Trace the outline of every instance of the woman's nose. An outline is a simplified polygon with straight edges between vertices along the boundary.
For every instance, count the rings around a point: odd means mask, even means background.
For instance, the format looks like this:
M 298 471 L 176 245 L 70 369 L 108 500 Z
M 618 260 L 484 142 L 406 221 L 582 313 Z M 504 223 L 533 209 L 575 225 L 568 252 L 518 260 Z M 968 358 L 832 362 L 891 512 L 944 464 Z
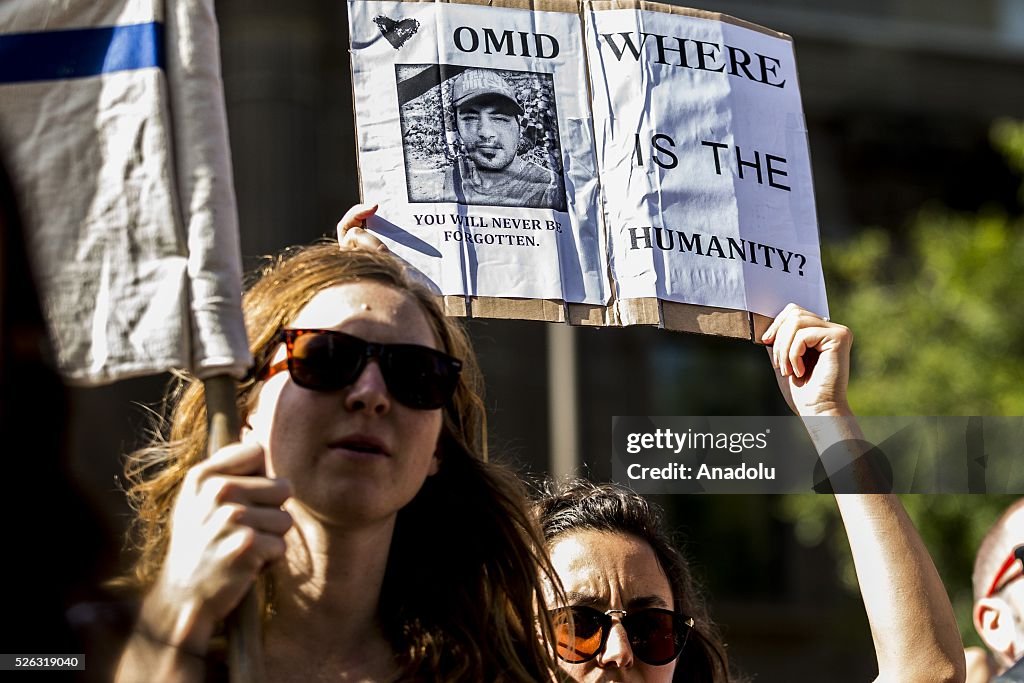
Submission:
M 367 362 L 366 366 L 347 391 L 345 397 L 345 406 L 347 410 L 354 412 L 367 412 L 378 415 L 386 414 L 390 410 L 391 400 L 380 366 L 376 359 L 372 359 Z
M 601 667 L 616 667 L 622 669 L 627 669 L 633 666 L 633 655 L 626 630 L 620 621 L 612 625 L 604 648 L 598 657 L 598 662 Z

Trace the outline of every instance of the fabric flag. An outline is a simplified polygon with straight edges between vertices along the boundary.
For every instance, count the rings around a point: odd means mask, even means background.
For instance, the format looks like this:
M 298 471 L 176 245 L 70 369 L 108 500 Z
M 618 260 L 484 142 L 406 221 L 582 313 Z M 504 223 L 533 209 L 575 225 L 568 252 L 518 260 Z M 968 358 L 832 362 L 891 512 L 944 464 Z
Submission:
M 0 140 L 17 187 L 29 232 L 29 243 L 63 374 L 74 384 L 96 384 L 186 367 L 202 378 L 227 373 L 241 378 L 251 362 L 240 309 L 241 271 L 237 216 L 220 71 L 218 30 L 212 0 L 3 0 L 0 4 Z

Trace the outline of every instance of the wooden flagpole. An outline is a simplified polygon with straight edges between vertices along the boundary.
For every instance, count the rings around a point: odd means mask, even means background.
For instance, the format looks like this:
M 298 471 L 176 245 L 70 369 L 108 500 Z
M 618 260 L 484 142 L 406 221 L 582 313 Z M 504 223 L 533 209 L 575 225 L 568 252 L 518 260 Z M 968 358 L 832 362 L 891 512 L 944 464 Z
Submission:
M 263 655 L 259 590 L 261 578 L 247 593 L 239 605 L 227 620 L 228 640 L 228 663 L 231 683 L 264 683 Z M 241 424 L 236 405 L 236 383 L 229 375 L 220 375 L 204 380 L 204 387 L 208 419 L 208 456 L 222 447 L 238 440 Z

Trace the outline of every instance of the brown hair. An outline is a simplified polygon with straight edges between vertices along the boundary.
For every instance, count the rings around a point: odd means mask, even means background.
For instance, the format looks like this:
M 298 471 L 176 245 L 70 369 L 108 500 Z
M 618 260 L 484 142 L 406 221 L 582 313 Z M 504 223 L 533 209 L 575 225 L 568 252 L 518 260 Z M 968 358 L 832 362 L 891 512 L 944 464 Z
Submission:
M 428 480 L 411 503 L 399 511 L 382 588 L 379 617 L 409 679 L 541 681 L 550 679 L 554 662 L 537 635 L 534 605 L 544 605 L 542 576 L 553 574 L 535 523 L 528 510 L 525 492 L 514 473 L 486 461 L 483 450 L 486 430 L 481 377 L 470 342 L 461 326 L 446 318 L 431 291 L 413 281 L 397 259 L 388 254 L 359 250 L 341 251 L 335 241 L 288 249 L 260 269 L 243 299 L 247 330 L 257 368 L 276 350 L 276 336 L 321 289 L 362 279 L 382 283 L 409 295 L 421 306 L 442 350 L 463 360 L 463 371 L 455 395 L 445 410 L 439 443 L 440 471 Z M 203 458 L 207 446 L 202 382 L 184 374 L 167 399 L 168 419 L 155 442 L 128 457 L 129 496 L 138 514 L 133 529 L 140 553 L 131 582 L 143 591 L 153 584 L 164 558 L 169 541 L 171 508 L 187 470 Z M 237 403 L 242 417 L 250 412 L 258 383 L 250 378 L 238 386 Z M 541 619 L 542 636 L 550 636 L 550 624 Z
M 632 535 L 646 542 L 653 550 L 672 587 L 675 609 L 694 619 L 693 631 L 677 664 L 674 680 L 690 683 L 723 683 L 729 680 L 728 660 L 718 630 L 710 619 L 701 593 L 687 561 L 673 543 L 666 531 L 662 511 L 629 489 L 610 484 L 596 484 L 583 479 L 573 479 L 561 483 L 549 482 L 544 484 L 534 506 L 545 540 L 549 546 L 561 535 L 581 530 L 591 530 Z

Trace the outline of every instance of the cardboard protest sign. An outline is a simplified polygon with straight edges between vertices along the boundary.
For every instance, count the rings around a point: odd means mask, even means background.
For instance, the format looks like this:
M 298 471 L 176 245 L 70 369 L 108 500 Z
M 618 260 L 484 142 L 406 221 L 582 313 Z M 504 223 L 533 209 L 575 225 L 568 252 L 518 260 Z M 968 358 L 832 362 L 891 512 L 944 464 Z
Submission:
M 422 270 L 442 294 L 478 297 L 511 297 L 605 304 L 610 300 L 603 233 L 597 229 L 598 181 L 594 159 L 581 26 L 574 2 L 539 4 L 559 11 L 532 11 L 459 4 L 384 2 L 349 2 L 361 182 L 364 196 L 381 200 L 380 217 L 369 224 L 396 252 Z M 473 106 L 481 101 L 489 104 L 486 113 Z
M 212 0 L 109 0 L 86 3 L 41 3 L 30 0 L 11 0 L 0 4 L 0 132 L 30 230 L 28 235 L 62 374 L 76 384 L 95 384 L 185 367 L 204 377 L 225 373 L 241 376 L 251 362 L 240 311 L 241 273 L 237 220 L 219 64 L 219 44 Z
M 789 300 L 827 316 L 806 134 L 790 38 L 726 17 L 647 2 L 502 2 L 500 7 L 457 3 L 359 1 L 349 5 L 362 196 L 383 205 L 369 225 L 393 250 L 423 272 L 438 293 L 448 296 L 449 313 L 489 317 L 520 317 L 600 325 L 645 324 L 746 338 L 753 337 L 751 314 L 775 316 Z
M 643 297 L 748 311 L 773 317 L 789 300 L 827 316 L 806 131 L 798 88 L 792 44 L 788 37 L 751 26 L 710 18 L 702 13 L 684 14 L 616 8 L 626 3 L 594 2 L 587 11 L 587 50 L 592 59 L 593 109 L 613 273 L 623 317 L 638 313 L 627 301 Z

